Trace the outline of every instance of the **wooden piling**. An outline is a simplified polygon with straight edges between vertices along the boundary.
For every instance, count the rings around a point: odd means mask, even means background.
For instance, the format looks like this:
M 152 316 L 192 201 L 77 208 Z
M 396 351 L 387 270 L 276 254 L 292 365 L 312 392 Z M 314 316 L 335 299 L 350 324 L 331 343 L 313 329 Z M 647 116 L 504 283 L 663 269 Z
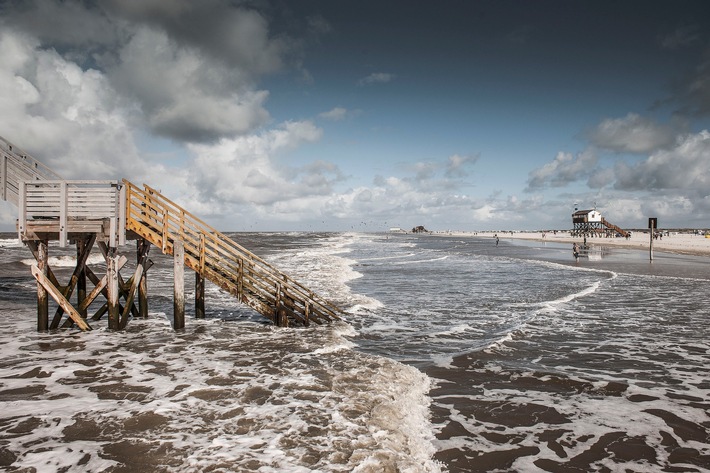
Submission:
M 86 262 L 84 258 L 84 262 L 81 266 L 77 275 L 77 307 L 79 307 L 79 313 L 82 318 L 86 319 L 87 315 L 86 307 L 82 308 L 87 295 L 86 278 L 86 273 L 84 269 Z M 86 252 L 87 241 L 83 239 L 76 239 L 77 259 L 77 266 L 81 260 L 82 261 L 85 250 Z
M 185 325 L 185 303 L 184 280 L 184 245 L 182 241 L 177 240 L 173 242 L 174 270 L 174 321 L 173 325 L 175 330 L 183 329 Z
M 195 272 L 195 317 L 198 319 L 205 319 L 205 280 L 203 276 L 199 272 Z
M 148 318 L 148 300 L 147 277 L 147 272 L 148 268 L 144 267 L 143 274 L 138 287 L 138 308 L 141 318 Z M 150 247 L 150 243 L 146 239 L 140 238 L 137 241 L 137 263 L 147 265 L 147 258 Z
M 38 280 L 37 285 L 37 304 L 38 308 L 37 313 L 37 330 L 41 332 L 47 331 L 49 324 L 49 317 L 48 292 Z M 48 274 L 48 240 L 40 240 L 37 245 L 37 258 L 39 273 L 46 278 Z
M 119 287 L 118 270 L 118 257 L 110 255 L 107 258 L 107 267 L 108 315 L 108 327 L 112 330 L 118 330 L 120 326 Z

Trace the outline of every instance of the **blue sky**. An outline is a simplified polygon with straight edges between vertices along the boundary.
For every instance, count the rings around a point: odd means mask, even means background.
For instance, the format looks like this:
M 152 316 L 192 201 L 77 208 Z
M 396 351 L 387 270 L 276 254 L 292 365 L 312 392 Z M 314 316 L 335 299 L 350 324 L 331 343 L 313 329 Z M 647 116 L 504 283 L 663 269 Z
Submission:
M 70 179 L 125 179 L 151 185 L 223 231 L 343 230 L 372 231 L 421 225 L 433 230 L 569 229 L 575 202 L 584 208 L 598 207 L 608 220 L 626 227 L 643 227 L 648 216 L 657 216 L 662 227 L 710 228 L 710 4 L 704 1 L 499 1 L 391 2 L 311 0 L 298 2 L 209 0 L 204 2 L 145 0 L 80 2 L 38 1 L 5 1 L 0 8 L 0 101 L 5 111 L 0 118 L 0 134 Z M 5 203 L 0 209 L 0 229 L 13 229 L 16 210 Z

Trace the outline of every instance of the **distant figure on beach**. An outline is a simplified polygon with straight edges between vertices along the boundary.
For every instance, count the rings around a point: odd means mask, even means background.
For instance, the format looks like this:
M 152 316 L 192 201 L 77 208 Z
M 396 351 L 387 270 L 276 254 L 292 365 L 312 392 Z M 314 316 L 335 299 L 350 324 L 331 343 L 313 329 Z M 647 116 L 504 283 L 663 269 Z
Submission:
M 495 235 L 496 245 L 497 247 L 499 243 L 499 238 L 497 234 Z
M 573 245 L 573 254 L 576 260 L 577 259 L 579 258 L 579 247 L 577 243 L 575 242 Z

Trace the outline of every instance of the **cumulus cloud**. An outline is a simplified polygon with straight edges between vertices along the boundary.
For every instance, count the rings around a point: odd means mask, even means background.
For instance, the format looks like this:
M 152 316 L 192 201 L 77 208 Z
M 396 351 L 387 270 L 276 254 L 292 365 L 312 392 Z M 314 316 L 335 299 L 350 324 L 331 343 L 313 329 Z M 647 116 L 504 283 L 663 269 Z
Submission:
M 597 157 L 592 151 L 588 150 L 584 152 L 574 155 L 570 153 L 560 152 L 556 155 L 555 159 L 545 165 L 530 172 L 526 191 L 548 187 L 563 187 L 573 182 L 589 178 L 594 173 L 597 163 Z
M 391 81 L 396 77 L 395 74 L 389 73 L 379 72 L 375 72 L 377 73 L 372 73 L 365 77 L 360 80 L 358 84 L 363 86 L 366 85 L 371 85 L 381 83 L 387 83 Z
M 142 114 L 142 119 L 154 133 L 180 141 L 204 142 L 245 134 L 265 124 L 270 117 L 263 105 L 269 94 L 254 85 L 262 75 L 279 70 L 296 43 L 272 36 L 266 18 L 258 11 L 223 0 L 211 0 L 206 2 L 108 1 L 99 3 L 47 1 L 10 2 L 3 8 L 2 29 L 18 31 L 30 39 L 35 38 L 39 51 L 58 51 L 63 60 L 75 63 L 84 70 L 95 70 L 104 75 L 111 86 L 125 100 L 130 100 Z
M 266 206 L 285 201 L 316 195 L 324 195 L 332 192 L 334 183 L 343 179 L 343 175 L 335 164 L 319 161 L 303 166 L 288 166 L 280 157 L 287 151 L 292 150 L 306 143 L 318 141 L 322 135 L 322 130 L 309 121 L 301 122 L 287 122 L 278 127 L 258 134 L 230 139 L 224 139 L 214 145 L 193 145 L 189 147 L 196 156 L 194 167 L 191 172 L 203 200 L 216 201 L 231 205 L 250 204 Z
M 710 132 L 704 131 L 697 134 L 687 135 L 680 139 L 672 149 L 659 151 L 651 155 L 645 161 L 632 165 L 621 162 L 614 167 L 615 179 L 614 185 L 617 189 L 658 191 L 669 190 L 697 191 L 709 193 L 710 185 Z
M 0 116 L 0 127 L 9 139 L 17 143 L 65 178 L 116 178 L 129 173 L 136 176 L 151 169 L 151 163 L 141 163 L 129 125 L 132 110 L 112 88 L 103 74 L 94 69 L 84 70 L 75 63 L 66 60 L 54 51 L 41 49 L 37 42 L 24 35 L 5 30 L 0 33 L 0 54 L 4 59 L 0 64 L 0 80 L 5 86 L 0 89 L 0 102 L 3 112 Z
M 626 117 L 614 119 L 605 119 L 593 129 L 587 133 L 587 137 L 591 143 L 598 147 L 618 152 L 647 153 L 663 148 L 667 148 L 673 145 L 677 136 L 685 128 L 678 120 L 664 125 L 630 112 Z

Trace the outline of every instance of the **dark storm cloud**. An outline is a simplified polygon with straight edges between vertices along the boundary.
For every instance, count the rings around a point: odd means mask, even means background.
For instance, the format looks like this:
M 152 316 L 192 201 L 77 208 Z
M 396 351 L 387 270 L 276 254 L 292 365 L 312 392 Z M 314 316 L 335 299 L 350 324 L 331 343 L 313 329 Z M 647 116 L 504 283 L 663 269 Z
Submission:
M 110 0 L 91 2 L 38 0 L 27 2 L 13 1 L 1 7 L 4 26 L 20 30 L 39 39 L 43 49 L 54 49 L 69 60 L 76 60 L 80 55 L 85 68 L 95 68 L 105 73 L 110 83 L 121 96 L 136 103 L 143 114 L 144 120 L 155 133 L 180 141 L 205 142 L 245 134 L 266 123 L 270 116 L 263 105 L 269 93 L 255 87 L 258 79 L 283 67 L 283 60 L 297 45 L 271 33 L 268 20 L 262 12 L 224 0 L 211 0 L 202 2 L 146 0 Z

